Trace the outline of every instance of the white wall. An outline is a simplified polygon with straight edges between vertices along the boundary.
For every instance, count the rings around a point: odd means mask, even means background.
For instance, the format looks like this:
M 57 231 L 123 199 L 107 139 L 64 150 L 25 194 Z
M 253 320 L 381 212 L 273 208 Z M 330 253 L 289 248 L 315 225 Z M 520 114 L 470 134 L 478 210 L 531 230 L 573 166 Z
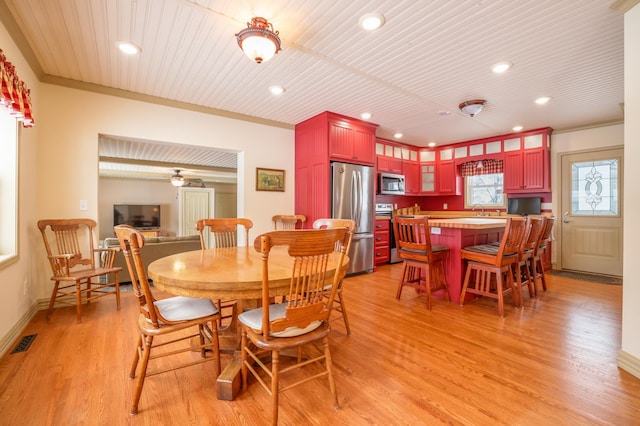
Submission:
M 640 169 L 636 164 L 636 158 L 640 163 L 640 8 L 638 4 L 626 13 L 624 22 L 625 30 L 624 50 L 625 64 L 625 124 L 624 128 L 625 136 L 625 199 L 624 210 L 625 218 L 624 260 L 623 271 L 624 280 L 623 293 L 622 344 L 619 365 L 625 364 L 624 368 L 631 370 L 635 376 L 640 377 L 640 281 L 636 264 L 640 255 L 640 224 L 637 219 L 640 211 Z
M 42 84 L 40 109 L 46 112 L 39 121 L 41 136 L 39 140 L 38 217 L 73 217 L 79 215 L 98 218 L 98 134 L 105 134 L 175 143 L 230 149 L 240 151 L 238 158 L 238 215 L 250 218 L 254 221 L 254 235 L 271 230 L 271 215 L 283 212 L 294 212 L 294 130 L 279 128 L 137 101 L 51 85 Z M 255 167 L 284 169 L 287 177 L 285 193 L 255 192 Z M 39 272 L 36 283 L 36 293 L 40 298 L 48 296 L 50 287 L 43 253 L 39 253 Z M 80 199 L 88 201 L 89 211 L 79 212 Z
M 38 126 L 42 111 L 40 107 L 40 84 L 3 25 L 0 24 L 0 46 L 9 61 L 13 63 L 19 76 L 31 91 L 31 96 L 36 126 L 28 129 L 20 128 L 18 133 L 19 141 L 19 163 L 18 170 L 19 188 L 18 233 L 19 243 L 18 247 L 19 257 L 17 262 L 0 269 L 0 286 L 2 286 L 2 297 L 0 297 L 0 355 L 12 342 L 4 337 L 20 332 L 30 318 L 36 297 L 32 282 L 36 263 L 32 255 L 33 244 L 40 237 L 35 226 L 38 195 L 36 178 L 38 171 L 38 140 L 41 130 Z

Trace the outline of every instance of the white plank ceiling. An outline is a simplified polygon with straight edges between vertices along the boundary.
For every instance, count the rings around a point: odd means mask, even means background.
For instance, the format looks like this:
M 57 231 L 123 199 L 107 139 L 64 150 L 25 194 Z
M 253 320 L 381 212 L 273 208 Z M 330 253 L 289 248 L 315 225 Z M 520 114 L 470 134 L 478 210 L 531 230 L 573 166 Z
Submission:
M 1 19 L 15 21 L 37 62 L 34 66 L 42 79 L 83 82 L 236 113 L 291 126 L 325 110 L 355 117 L 366 111 L 372 114 L 370 121 L 379 124 L 378 136 L 392 140 L 395 132 L 403 132 L 402 142 L 425 147 L 429 142 L 443 144 L 508 133 L 517 124 L 526 130 L 549 126 L 557 131 L 623 120 L 623 15 L 610 0 L 356 0 L 345 1 L 277 0 L 0 0 L 11 15 Z M 254 15 L 268 18 L 283 41 L 282 52 L 263 64 L 252 63 L 240 50 L 234 36 Z M 358 27 L 359 17 L 372 11 L 385 15 L 386 25 L 372 33 Z M 460 101 L 477 98 L 488 100 L 484 110 L 472 119 L 457 108 Z M 114 42 L 127 39 L 143 48 L 137 57 L 123 57 Z M 490 66 L 501 61 L 512 61 L 513 67 L 503 75 L 493 74 Z M 277 98 L 268 92 L 269 85 L 281 85 L 287 90 Z M 536 105 L 533 100 L 543 95 L 553 98 L 546 106 Z M 223 160 L 211 159 L 209 166 L 226 166 Z M 176 163 L 189 162 L 181 157 L 171 159 Z M 112 145 L 103 156 L 114 156 Z

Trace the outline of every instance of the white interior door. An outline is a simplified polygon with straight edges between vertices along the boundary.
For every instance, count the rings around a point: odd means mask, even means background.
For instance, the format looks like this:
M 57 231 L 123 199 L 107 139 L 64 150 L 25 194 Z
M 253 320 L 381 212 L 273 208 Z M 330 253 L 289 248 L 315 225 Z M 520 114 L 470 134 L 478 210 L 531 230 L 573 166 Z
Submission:
M 623 220 L 622 216 L 623 170 L 623 148 L 561 155 L 562 190 L 561 203 L 561 217 L 555 221 L 561 228 L 561 268 L 565 269 L 617 276 L 622 276 L 623 254 Z
M 197 235 L 195 224 L 198 219 L 214 217 L 215 207 L 215 194 L 214 189 L 204 188 L 179 188 L 179 236 Z

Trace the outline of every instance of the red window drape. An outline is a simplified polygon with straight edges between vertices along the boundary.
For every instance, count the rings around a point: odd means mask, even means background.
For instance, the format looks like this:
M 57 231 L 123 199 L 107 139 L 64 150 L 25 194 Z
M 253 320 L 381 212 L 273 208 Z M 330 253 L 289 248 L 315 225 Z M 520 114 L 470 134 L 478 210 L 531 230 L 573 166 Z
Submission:
M 473 161 L 466 162 L 461 165 L 461 172 L 463 177 L 470 176 L 490 174 L 503 173 L 503 160 L 485 159 L 487 160 Z
M 7 60 L 0 48 L 0 84 L 1 88 L 0 97 L 0 105 L 8 109 L 11 115 L 13 115 L 22 123 L 24 127 L 29 127 L 33 126 L 34 122 L 31 105 L 30 92 L 26 85 L 18 76 L 12 63 Z

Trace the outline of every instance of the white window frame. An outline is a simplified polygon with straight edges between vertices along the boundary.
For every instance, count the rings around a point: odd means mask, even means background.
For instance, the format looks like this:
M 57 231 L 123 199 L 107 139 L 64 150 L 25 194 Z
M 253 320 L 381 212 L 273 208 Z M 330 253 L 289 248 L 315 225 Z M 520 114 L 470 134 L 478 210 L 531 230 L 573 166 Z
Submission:
M 472 177 L 468 176 L 464 178 L 464 206 L 466 209 L 479 208 L 492 209 L 506 208 L 506 203 L 507 197 L 504 191 L 504 179 L 503 177 L 502 196 L 502 203 L 487 203 L 483 204 L 479 203 L 473 203 L 470 198 L 472 191 L 472 185 L 470 182 L 470 178 Z M 487 175 L 481 175 L 484 176 L 489 176 Z
M 18 260 L 18 136 L 18 121 L 3 107 L 0 111 L 0 146 L 2 150 L 0 157 L 0 204 L 2 208 L 0 212 L 0 269 L 1 269 Z

